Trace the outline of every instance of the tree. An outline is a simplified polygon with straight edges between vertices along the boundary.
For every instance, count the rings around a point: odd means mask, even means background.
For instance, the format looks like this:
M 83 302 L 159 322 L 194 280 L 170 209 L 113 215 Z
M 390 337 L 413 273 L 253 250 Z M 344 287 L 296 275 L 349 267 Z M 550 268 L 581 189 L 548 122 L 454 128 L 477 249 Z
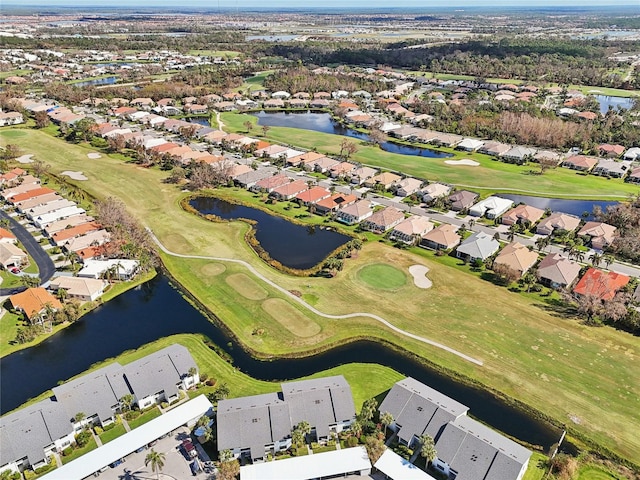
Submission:
M 207 398 L 213 403 L 215 403 L 226 398 L 230 394 L 230 390 L 227 384 L 223 382 L 219 385 L 217 387 L 212 393 L 207 394 Z
M 500 234 L 499 232 L 495 232 L 494 236 L 493 234 L 493 239 L 497 241 L 500 241 Z
M 363 431 L 363 427 L 362 422 L 360 419 L 356 418 L 351 424 L 349 428 L 353 435 L 358 438 L 362 435 Z
M 353 154 L 357 153 L 358 147 L 355 142 L 349 140 L 345 138 L 340 144 L 340 154 L 345 160 L 345 161 L 349 159 Z
M 420 454 L 427 462 L 429 465 L 437 456 L 437 454 L 434 441 L 432 437 L 428 434 L 424 434 L 419 437 L 420 447 Z
M 379 146 L 385 141 L 386 137 L 384 133 L 378 128 L 371 128 L 370 132 L 369 133 L 370 142 L 374 145 Z
M 520 278 L 520 273 L 506 265 L 502 264 L 498 264 L 494 262 L 493 267 L 494 272 L 501 280 L 506 286 Z
M 245 128 L 247 133 L 250 133 L 253 127 L 253 123 L 250 121 L 248 120 L 244 122 L 243 125 Z
M 602 318 L 613 323 L 617 323 L 626 317 L 629 312 L 627 304 L 630 300 L 630 296 L 623 292 L 618 292 L 613 299 L 603 302 L 600 314 Z
M 524 274 L 524 275 L 521 280 L 522 285 L 526 288 L 527 293 L 529 293 L 531 288 L 532 287 L 536 284 L 538 279 L 537 278 L 534 272 L 530 271 L 529 271 Z
M 38 177 L 41 177 L 49 172 L 51 165 L 47 164 L 40 160 L 35 160 L 32 164 L 31 166 L 35 175 Z
M 601 262 L 603 260 L 602 255 L 594 252 L 590 258 L 591 264 L 593 267 L 597 267 Z
M 541 251 L 545 251 L 543 250 L 550 245 L 551 241 L 551 239 L 547 236 L 542 236 L 537 239 L 536 238 L 535 244 L 537 248 Z
M 135 397 L 131 394 L 127 394 L 120 398 L 120 403 L 123 411 L 130 411 L 135 400 Z
M 4 149 L 2 153 L 2 159 L 8 161 L 14 160 L 15 159 L 21 155 L 21 151 L 19 147 L 17 145 L 13 144 L 7 144 L 4 148 Z
M 145 458 L 145 466 L 150 465 L 152 471 L 156 473 L 156 478 L 159 479 L 159 474 L 165 465 L 165 454 L 161 452 L 158 452 L 153 449 L 151 449 L 150 453 L 147 454 Z
M 366 437 L 365 443 L 365 447 L 370 460 L 372 464 L 375 464 L 382 455 L 386 448 L 383 440 L 375 436 L 371 435 Z
M 233 459 L 228 461 L 220 462 L 216 476 L 216 480 L 235 480 L 240 472 L 240 465 L 237 460 Z
M 540 173 L 542 176 L 547 169 L 552 168 L 556 168 L 558 165 L 558 160 L 550 157 L 543 157 L 538 160 L 538 164 L 540 169 Z
M 264 137 L 266 137 L 271 127 L 267 125 L 262 125 L 262 132 Z
M 220 451 L 219 457 L 219 461 L 222 462 L 226 462 L 231 461 L 234 457 L 232 451 L 228 449 L 227 449 Z
M 385 431 L 385 435 L 388 427 L 394 422 L 394 418 L 392 414 L 389 412 L 385 412 L 380 415 L 380 422 L 384 427 Z
M 359 417 L 363 422 L 368 422 L 372 420 L 377 409 L 378 403 L 375 398 L 371 398 L 366 400 L 363 404 Z
M 74 415 L 73 419 L 75 423 L 80 423 L 81 425 L 86 418 L 86 414 L 83 412 L 79 412 Z
M 46 111 L 39 111 L 34 114 L 35 126 L 37 129 L 41 129 L 46 127 L 50 124 L 51 120 Z

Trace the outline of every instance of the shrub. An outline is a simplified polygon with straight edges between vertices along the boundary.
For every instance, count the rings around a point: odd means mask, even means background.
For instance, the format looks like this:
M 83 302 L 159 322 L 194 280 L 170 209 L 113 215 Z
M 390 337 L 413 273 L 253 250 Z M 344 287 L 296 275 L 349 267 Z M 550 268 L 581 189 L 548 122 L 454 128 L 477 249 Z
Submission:
M 76 443 L 77 443 L 79 447 L 83 447 L 88 444 L 90 440 L 92 437 L 91 433 L 87 431 L 83 431 L 75 437 Z
M 37 476 L 35 472 L 33 470 L 25 469 L 23 473 L 24 475 L 25 480 L 32 480 L 36 478 Z
M 104 429 L 99 426 L 95 426 L 94 429 L 96 435 L 102 435 L 100 434 L 104 433 L 105 429 Z
M 359 442 L 357 437 L 353 436 L 352 436 L 348 438 L 346 442 L 348 447 L 353 447 L 357 446 Z
M 116 424 L 115 422 L 110 424 L 109 424 L 103 427 L 103 431 L 107 431 L 112 429 L 115 428 Z
M 168 408 L 169 404 L 166 402 L 161 402 L 161 408 L 165 409 Z
M 73 451 L 73 448 L 70 446 L 62 450 L 62 456 L 66 456 L 70 455 Z
M 200 381 L 202 382 L 206 382 L 208 378 L 209 377 L 207 373 L 201 373 L 200 376 Z

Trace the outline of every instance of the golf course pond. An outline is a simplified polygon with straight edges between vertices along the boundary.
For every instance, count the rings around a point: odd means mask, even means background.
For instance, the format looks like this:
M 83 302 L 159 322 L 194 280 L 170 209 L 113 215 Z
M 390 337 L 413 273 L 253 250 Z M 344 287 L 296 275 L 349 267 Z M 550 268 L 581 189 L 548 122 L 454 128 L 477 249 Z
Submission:
M 116 356 L 127 350 L 134 349 L 160 338 L 181 333 L 203 334 L 229 356 L 238 370 L 260 380 L 281 381 L 298 378 L 341 365 L 355 362 L 385 365 L 403 374 L 414 378 L 468 406 L 472 415 L 481 421 L 507 434 L 533 445 L 543 446 L 545 450 L 559 438 L 560 432 L 553 426 L 530 415 L 480 388 L 468 385 L 433 369 L 412 355 L 372 341 L 356 341 L 313 356 L 298 358 L 280 358 L 264 361 L 251 357 L 218 322 L 212 322 L 183 297 L 179 291 L 171 285 L 167 277 L 160 275 L 148 282 L 115 298 L 84 316 L 82 320 L 71 325 L 35 346 L 24 349 L 2 358 L 0 372 L 4 387 L 0 392 L 0 402 L 2 414 L 16 408 L 29 399 L 86 370 L 96 363 Z
M 292 269 L 305 270 L 314 267 L 324 260 L 329 254 L 339 247 L 347 243 L 352 238 L 335 231 L 318 226 L 297 224 L 280 217 L 275 216 L 258 209 L 232 203 L 213 197 L 202 196 L 191 199 L 189 204 L 203 215 L 214 215 L 225 220 L 248 219 L 258 222 L 254 226 L 256 239 L 271 258 Z

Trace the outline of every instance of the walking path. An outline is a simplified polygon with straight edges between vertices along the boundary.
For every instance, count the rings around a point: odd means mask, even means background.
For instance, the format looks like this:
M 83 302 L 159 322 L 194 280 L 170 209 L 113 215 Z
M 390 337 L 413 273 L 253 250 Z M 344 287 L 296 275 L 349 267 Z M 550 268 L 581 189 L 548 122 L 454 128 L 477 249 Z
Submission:
M 438 342 L 405 331 L 395 326 L 383 318 L 374 314 L 363 312 L 358 312 L 342 315 L 334 315 L 323 313 L 303 300 L 261 274 L 249 263 L 242 260 L 218 257 L 180 254 L 170 251 L 160 242 L 151 229 L 147 227 L 147 230 L 152 238 L 164 253 L 175 257 L 218 261 L 235 263 L 243 265 L 254 275 L 292 300 L 297 302 L 310 311 L 315 314 L 328 319 L 344 319 L 360 317 L 367 317 L 376 320 L 395 332 L 421 342 L 444 350 L 477 365 L 482 366 L 483 362 Z

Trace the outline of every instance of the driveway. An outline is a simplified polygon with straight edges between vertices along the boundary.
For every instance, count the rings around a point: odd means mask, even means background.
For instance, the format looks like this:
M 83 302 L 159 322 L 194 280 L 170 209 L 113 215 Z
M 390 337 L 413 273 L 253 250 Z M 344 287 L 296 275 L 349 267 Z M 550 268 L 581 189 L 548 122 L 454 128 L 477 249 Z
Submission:
M 35 239 L 31 233 L 23 226 L 13 218 L 8 215 L 6 211 L 0 209 L 0 219 L 9 219 L 10 225 L 10 229 L 12 232 L 23 245 L 34 260 L 38 268 L 41 284 L 48 282 L 55 272 L 55 266 L 50 256 L 44 251 L 39 243 Z M 0 295 L 7 295 L 12 294 L 18 291 L 24 290 L 24 286 L 10 289 L 0 289 Z

